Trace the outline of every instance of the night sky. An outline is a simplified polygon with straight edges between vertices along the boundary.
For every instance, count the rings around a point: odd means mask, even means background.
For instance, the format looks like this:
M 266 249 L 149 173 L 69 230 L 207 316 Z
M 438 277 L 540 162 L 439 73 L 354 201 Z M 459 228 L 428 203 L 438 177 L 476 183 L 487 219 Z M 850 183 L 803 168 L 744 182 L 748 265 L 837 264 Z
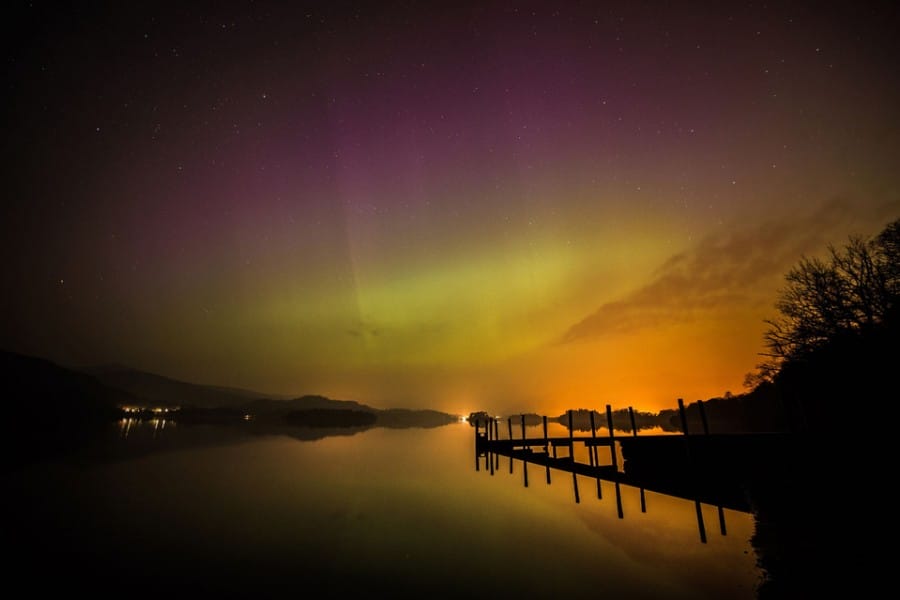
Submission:
M 5 9 L 3 254 L 0 347 L 76 366 L 117 363 L 193 382 L 243 387 L 274 394 L 316 393 L 380 406 L 557 413 L 574 407 L 629 406 L 650 410 L 742 390 L 743 377 L 759 362 L 764 330 L 785 271 L 804 254 L 815 254 L 853 234 L 872 235 L 900 214 L 900 77 L 896 10 L 888 3 L 746 3 L 695 8 L 688 3 L 319 3 L 32 3 Z

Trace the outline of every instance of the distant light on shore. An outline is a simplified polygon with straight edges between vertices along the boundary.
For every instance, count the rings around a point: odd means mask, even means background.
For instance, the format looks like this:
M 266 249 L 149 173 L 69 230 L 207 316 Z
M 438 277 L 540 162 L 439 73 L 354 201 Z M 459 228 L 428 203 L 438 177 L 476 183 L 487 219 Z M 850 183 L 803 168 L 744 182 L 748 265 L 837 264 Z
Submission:
M 163 414 L 180 410 L 180 406 L 172 407 L 156 407 L 130 406 L 124 405 L 119 408 L 126 413 L 142 413 L 147 412 L 157 414 Z

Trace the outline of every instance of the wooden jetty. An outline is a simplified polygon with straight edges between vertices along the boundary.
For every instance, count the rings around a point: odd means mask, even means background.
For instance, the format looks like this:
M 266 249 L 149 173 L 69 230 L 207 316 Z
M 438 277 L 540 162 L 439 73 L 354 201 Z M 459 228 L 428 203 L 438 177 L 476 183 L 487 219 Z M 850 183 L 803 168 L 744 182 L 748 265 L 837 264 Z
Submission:
M 750 513 L 751 504 L 746 492 L 746 480 L 764 476 L 767 469 L 780 460 L 794 442 L 788 433 L 710 434 L 701 401 L 702 432 L 689 432 L 683 401 L 678 399 L 683 434 L 638 435 L 633 410 L 629 407 L 631 434 L 615 436 L 611 406 L 606 405 L 607 435 L 598 436 L 592 410 L 590 435 L 574 435 L 573 412 L 568 410 L 568 435 L 549 437 L 547 433 L 547 418 L 543 416 L 543 436 L 527 438 L 525 416 L 520 416 L 521 436 L 513 436 L 512 418 L 508 419 L 508 436 L 501 440 L 498 421 L 494 419 L 484 424 L 475 423 L 476 470 L 481 470 L 481 463 L 493 475 L 499 466 L 499 456 L 508 457 L 511 474 L 514 461 L 521 461 L 525 488 L 528 484 L 528 465 L 544 467 L 547 483 L 551 483 L 551 470 L 571 472 L 576 503 L 580 501 L 578 476 L 596 479 L 598 498 L 602 498 L 601 481 L 614 483 L 618 517 L 623 518 L 620 484 L 640 489 L 642 512 L 646 512 L 645 490 L 685 499 L 695 503 L 701 542 L 706 542 L 706 532 L 700 504 L 712 505 L 718 508 L 720 532 L 726 535 L 724 509 Z M 601 465 L 598 448 L 608 448 L 609 462 Z M 575 457 L 587 454 L 588 462 L 577 461 Z M 621 452 L 623 460 L 620 466 L 618 456 Z

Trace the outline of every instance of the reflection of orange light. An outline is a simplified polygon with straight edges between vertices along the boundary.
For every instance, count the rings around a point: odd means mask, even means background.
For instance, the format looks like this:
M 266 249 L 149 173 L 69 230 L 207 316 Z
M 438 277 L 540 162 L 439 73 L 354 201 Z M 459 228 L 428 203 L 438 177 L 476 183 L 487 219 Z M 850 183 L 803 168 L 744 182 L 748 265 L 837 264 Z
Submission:
M 120 430 L 122 434 L 123 438 L 127 438 L 133 423 L 134 423 L 134 419 L 130 418 L 123 418 L 119 420 Z

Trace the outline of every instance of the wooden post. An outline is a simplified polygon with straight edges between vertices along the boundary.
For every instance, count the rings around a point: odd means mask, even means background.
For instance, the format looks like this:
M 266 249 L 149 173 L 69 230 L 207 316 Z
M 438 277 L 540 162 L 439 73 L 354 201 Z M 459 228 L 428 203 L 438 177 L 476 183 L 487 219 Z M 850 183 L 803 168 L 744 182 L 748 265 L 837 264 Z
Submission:
M 596 438 L 595 419 L 593 410 L 591 410 L 590 414 L 591 436 L 594 441 Z M 589 448 L 588 447 L 589 461 L 590 466 L 595 466 L 595 450 L 596 446 L 593 446 Z
M 475 432 L 475 469 L 477 473 L 480 470 L 479 461 L 479 421 L 476 417 L 474 424 Z
M 611 458 L 613 467 L 618 471 L 618 464 L 613 425 L 611 406 L 607 403 L 606 407 L 607 423 L 609 431 L 610 447 Z
M 487 471 L 489 468 L 494 466 L 494 457 L 491 453 L 491 441 L 494 429 L 494 427 L 489 420 L 484 423 L 484 438 L 488 443 L 488 450 L 484 454 L 484 467 Z
M 629 406 L 628 409 L 630 422 L 631 424 L 633 437 L 638 437 L 638 432 L 634 415 L 633 407 Z M 641 512 L 646 514 L 646 509 L 645 490 L 642 486 L 639 489 L 640 496 Z
M 617 515 L 619 519 L 623 519 L 624 516 L 622 502 L 620 489 L 620 485 L 617 480 L 615 483 L 615 488 L 617 511 Z
M 573 474 L 573 484 L 575 500 L 576 503 L 580 503 L 580 498 L 577 479 L 577 475 L 573 469 L 572 476 Z
M 699 500 L 695 500 L 695 508 L 697 517 L 699 534 L 701 543 L 707 543 L 706 532 L 702 513 L 701 504 Z
M 617 472 L 619 469 L 619 458 L 616 449 L 616 435 L 613 431 L 612 414 L 612 406 L 606 404 L 606 426 L 609 427 L 609 453 L 612 457 L 613 465 Z M 622 493 L 619 487 L 619 482 L 616 480 L 616 511 L 620 519 L 623 517 L 622 508 Z
M 554 444 L 552 447 L 552 454 L 554 459 L 558 458 L 557 457 L 557 446 Z
M 542 421 L 543 426 L 544 446 L 544 451 L 547 458 L 550 456 L 549 447 L 548 433 L 547 416 L 543 414 Z M 551 470 L 549 464 L 546 467 L 546 483 L 549 485 L 551 482 Z
M 528 476 L 526 454 L 530 449 L 530 447 L 526 445 L 526 436 L 525 415 L 523 413 L 520 417 L 521 419 L 521 426 L 523 445 L 522 449 L 523 455 L 523 467 L 524 487 L 528 488 Z
M 705 410 L 704 404 L 702 400 L 698 400 L 697 402 L 702 424 L 704 435 L 709 435 L 709 428 Z
M 574 450 L 573 433 L 573 412 L 570 408 L 568 411 L 568 422 L 569 444 L 569 457 L 574 463 L 573 448 Z
M 707 542 L 705 527 L 703 519 L 701 504 L 699 500 L 695 500 L 695 507 L 698 525 L 700 540 L 703 544 Z M 687 437 L 689 434 L 687 419 L 683 399 L 679 397 L 678 402 L 679 412 L 684 436 Z M 695 480 L 696 478 L 691 460 L 690 451 L 690 446 L 685 439 L 688 467 L 691 471 L 690 476 Z
M 514 469 L 513 464 L 514 466 L 513 456 L 512 458 L 514 448 L 510 444 L 509 467 L 509 473 L 512 474 Z M 512 444 L 513 435 L 512 428 L 512 418 L 508 416 L 508 438 Z
M 707 436 L 710 434 L 707 417 L 705 410 L 704 402 L 702 400 L 698 400 L 697 402 L 704 434 Z M 722 506 L 717 506 L 718 519 L 719 521 L 721 535 L 726 535 L 726 529 L 724 513 Z
M 679 408 L 680 418 L 684 435 L 688 435 L 688 426 L 684 404 L 683 399 L 679 398 L 677 402 Z
M 499 419 L 493 417 L 492 424 L 494 428 L 494 439 L 499 441 Z M 495 468 L 499 469 L 500 454 L 495 452 L 494 456 Z
M 614 427 L 612 415 L 611 405 L 607 404 L 606 408 L 607 424 L 609 433 L 611 458 L 613 467 L 618 471 L 618 463 L 614 432 Z M 615 481 L 615 488 L 617 508 L 617 512 L 619 519 L 623 518 L 623 512 L 620 489 L 619 482 Z
M 495 420 L 493 417 L 485 424 L 487 425 L 488 439 L 496 441 L 497 437 L 495 434 Z M 495 454 L 492 452 L 488 452 L 487 457 L 489 465 L 490 473 L 492 477 L 494 474 Z
M 596 445 L 594 445 L 588 449 L 591 466 L 599 466 L 598 454 Z M 591 435 L 593 440 L 596 440 L 595 415 L 595 411 L 592 409 L 590 413 Z M 602 487 L 599 475 L 596 479 L 597 493 L 598 499 L 602 499 Z

